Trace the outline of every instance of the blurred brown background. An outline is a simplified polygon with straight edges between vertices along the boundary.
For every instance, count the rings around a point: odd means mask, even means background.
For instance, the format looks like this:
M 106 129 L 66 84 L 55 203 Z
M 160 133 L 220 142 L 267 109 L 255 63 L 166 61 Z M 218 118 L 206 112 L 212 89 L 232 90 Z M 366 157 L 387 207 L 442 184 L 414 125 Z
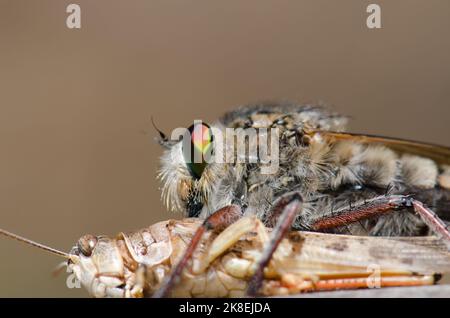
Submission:
M 382 30 L 369 30 L 366 26 L 368 1 L 261 1 L 111 1 L 73 1 L 81 6 L 82 30 L 70 30 L 65 25 L 67 1 L 0 0 L 0 227 L 67 251 L 84 233 L 109 234 L 140 228 L 159 220 L 180 216 L 163 211 L 155 176 L 161 149 L 153 141 L 155 133 L 150 124 L 151 114 L 163 130 L 190 125 L 193 119 L 211 121 L 236 105 L 268 99 L 287 99 L 302 102 L 324 102 L 353 117 L 352 130 L 422 140 L 450 146 L 450 36 L 450 1 L 376 1 L 382 8 Z M 0 241 L 0 296 L 87 296 L 84 290 L 68 289 L 65 284 L 66 274 L 54 279 L 50 273 L 61 259 L 3 237 Z

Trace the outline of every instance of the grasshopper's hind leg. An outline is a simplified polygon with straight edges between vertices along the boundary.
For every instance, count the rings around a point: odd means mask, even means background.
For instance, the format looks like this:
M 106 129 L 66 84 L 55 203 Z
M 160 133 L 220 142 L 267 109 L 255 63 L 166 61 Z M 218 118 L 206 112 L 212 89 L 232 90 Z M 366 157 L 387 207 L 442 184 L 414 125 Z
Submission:
M 174 286 L 177 282 L 183 270 L 187 265 L 188 261 L 190 260 L 204 233 L 209 230 L 221 231 L 222 230 L 240 218 L 242 214 L 240 207 L 236 205 L 229 205 L 218 210 L 208 217 L 197 230 L 182 257 L 167 279 L 153 296 L 155 298 L 159 298 L 168 297 Z
M 424 286 L 435 284 L 439 278 L 437 275 L 421 275 L 413 273 L 407 273 L 396 275 L 383 275 L 381 272 L 380 275 L 372 275 L 366 276 L 354 275 L 356 276 L 349 275 L 344 277 L 336 278 L 320 279 L 313 282 L 311 281 L 307 282 L 292 275 L 285 275 L 281 281 L 272 281 L 270 286 L 268 287 L 272 295 L 278 295 L 295 294 L 307 292 L 333 291 L 338 290 L 361 289 L 368 289 L 390 287 L 401 287 Z
M 275 251 L 282 240 L 291 229 L 293 223 L 296 217 L 302 211 L 302 203 L 303 201 L 301 195 L 297 192 L 292 192 L 285 194 L 275 201 L 270 214 L 272 216 L 279 217 L 273 231 L 269 244 L 265 248 L 259 261 L 255 272 L 249 283 L 247 293 L 249 296 L 253 296 L 257 295 L 263 281 L 264 275 L 264 270 L 269 263 Z

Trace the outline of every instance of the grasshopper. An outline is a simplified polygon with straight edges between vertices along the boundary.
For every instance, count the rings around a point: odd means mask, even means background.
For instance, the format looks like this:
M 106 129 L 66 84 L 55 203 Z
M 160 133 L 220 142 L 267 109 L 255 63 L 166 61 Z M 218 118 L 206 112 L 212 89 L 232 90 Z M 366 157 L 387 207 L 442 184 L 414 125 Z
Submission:
M 263 296 L 284 296 L 299 293 L 341 289 L 374 288 L 394 286 L 414 286 L 431 285 L 437 282 L 442 274 L 450 272 L 450 254 L 442 240 L 432 236 L 395 238 L 342 235 L 296 231 L 292 231 L 279 245 L 264 273 L 261 290 Z M 187 219 L 163 221 L 137 231 L 119 234 L 115 237 L 87 235 L 82 236 L 70 252 L 66 253 L 2 230 L 0 233 L 65 258 L 69 272 L 73 273 L 92 297 L 151 297 L 157 292 L 182 258 L 202 223 L 198 218 Z M 220 232 L 212 230 L 204 232 L 197 248 L 193 253 L 193 260 L 180 275 L 180 283 L 173 288 L 168 296 L 175 297 L 241 297 L 245 295 L 250 281 L 256 270 L 264 248 L 270 240 L 271 229 L 266 228 L 255 216 L 242 218 Z

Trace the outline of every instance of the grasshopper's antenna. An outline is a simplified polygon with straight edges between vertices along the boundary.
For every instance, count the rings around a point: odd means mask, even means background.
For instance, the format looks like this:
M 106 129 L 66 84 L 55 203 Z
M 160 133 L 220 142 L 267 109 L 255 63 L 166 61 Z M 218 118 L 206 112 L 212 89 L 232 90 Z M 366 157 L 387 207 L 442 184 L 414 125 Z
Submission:
M 68 259 L 70 259 L 73 257 L 68 253 L 66 253 L 53 248 L 47 246 L 28 239 L 2 229 L 0 229 L 0 234 L 4 235 L 8 237 L 38 248 L 46 251 L 56 255 L 61 256 Z

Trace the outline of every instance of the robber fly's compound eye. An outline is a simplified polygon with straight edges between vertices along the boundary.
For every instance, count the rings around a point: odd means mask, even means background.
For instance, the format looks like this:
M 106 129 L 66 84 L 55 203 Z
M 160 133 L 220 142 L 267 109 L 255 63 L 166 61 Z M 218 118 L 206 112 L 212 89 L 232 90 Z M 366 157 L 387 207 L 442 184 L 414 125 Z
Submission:
M 80 238 L 77 244 L 78 249 L 83 255 L 87 257 L 91 256 L 92 252 L 95 247 L 97 243 L 97 237 L 89 234 Z
M 213 136 L 210 127 L 206 124 L 201 122 L 197 122 L 188 128 L 189 135 L 183 138 L 183 153 L 184 159 L 189 170 L 191 174 L 194 178 L 200 178 L 207 164 L 207 159 L 211 158 L 212 154 L 213 146 Z

